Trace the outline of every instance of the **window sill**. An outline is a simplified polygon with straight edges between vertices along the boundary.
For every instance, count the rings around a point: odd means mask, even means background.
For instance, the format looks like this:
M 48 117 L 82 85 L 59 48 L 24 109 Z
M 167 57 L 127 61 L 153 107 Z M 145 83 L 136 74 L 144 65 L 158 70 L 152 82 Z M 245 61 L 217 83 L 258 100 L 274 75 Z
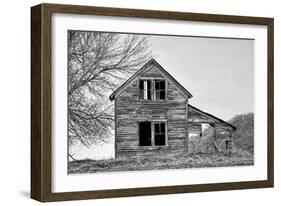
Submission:
M 150 100 L 138 99 L 138 101 L 143 102 L 167 102 L 166 98 L 165 100 L 158 100 L 152 99 Z
M 169 146 L 167 145 L 158 145 L 156 146 L 138 146 L 139 149 L 150 150 L 152 150 L 162 148 L 166 148 Z

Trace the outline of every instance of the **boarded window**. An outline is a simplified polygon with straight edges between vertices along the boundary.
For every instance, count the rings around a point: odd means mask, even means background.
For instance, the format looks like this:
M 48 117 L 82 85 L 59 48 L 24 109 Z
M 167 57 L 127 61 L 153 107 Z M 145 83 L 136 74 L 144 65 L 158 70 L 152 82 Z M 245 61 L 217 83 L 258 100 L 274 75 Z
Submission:
M 151 81 L 149 80 L 140 80 L 139 83 L 139 99 L 148 100 L 152 99 L 151 98 Z
M 165 88 L 165 80 L 156 80 L 154 81 L 155 89 L 155 99 L 158 100 L 165 100 L 165 93 L 166 95 Z
M 166 145 L 166 127 L 165 122 L 158 122 L 154 123 L 154 136 L 155 146 L 156 146 Z
M 148 122 L 139 122 L 139 145 L 142 146 L 149 146 L 153 145 L 151 143 L 151 122 L 147 121 Z

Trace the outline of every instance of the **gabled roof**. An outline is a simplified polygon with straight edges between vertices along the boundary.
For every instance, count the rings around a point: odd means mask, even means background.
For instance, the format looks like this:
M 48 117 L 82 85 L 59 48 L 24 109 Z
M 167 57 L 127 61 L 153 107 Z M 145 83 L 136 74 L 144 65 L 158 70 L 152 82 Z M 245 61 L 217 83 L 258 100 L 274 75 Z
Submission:
M 182 85 L 169 74 L 156 60 L 152 58 L 151 60 L 150 60 L 141 68 L 125 82 L 110 95 L 109 98 L 112 102 L 115 98 L 115 97 L 119 95 L 131 82 L 147 68 L 152 64 L 153 64 L 158 68 L 160 72 L 172 82 L 173 82 L 176 87 L 183 92 L 183 94 L 190 98 L 192 97 L 192 94 L 185 89 Z
M 229 123 L 217 117 L 212 115 L 197 108 L 189 104 L 188 104 L 190 108 L 191 108 L 200 113 L 203 115 L 204 115 L 210 118 L 214 119 L 227 125 L 231 127 L 235 130 L 236 130 L 236 127 Z

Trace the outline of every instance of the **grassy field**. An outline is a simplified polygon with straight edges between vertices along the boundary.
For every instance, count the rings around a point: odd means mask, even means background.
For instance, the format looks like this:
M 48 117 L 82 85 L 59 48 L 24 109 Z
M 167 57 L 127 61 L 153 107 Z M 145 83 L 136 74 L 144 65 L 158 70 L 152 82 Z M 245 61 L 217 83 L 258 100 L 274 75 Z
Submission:
M 191 168 L 216 167 L 237 166 L 254 165 L 254 160 L 252 155 L 246 152 L 240 151 L 235 151 L 231 154 L 225 154 L 221 153 L 217 154 L 191 154 L 186 157 L 181 156 L 159 157 L 140 158 L 128 159 L 121 159 L 99 160 L 89 160 L 91 159 L 73 161 L 69 163 L 69 173 L 72 174 L 103 172 L 131 171 L 144 170 L 159 170 L 168 169 Z

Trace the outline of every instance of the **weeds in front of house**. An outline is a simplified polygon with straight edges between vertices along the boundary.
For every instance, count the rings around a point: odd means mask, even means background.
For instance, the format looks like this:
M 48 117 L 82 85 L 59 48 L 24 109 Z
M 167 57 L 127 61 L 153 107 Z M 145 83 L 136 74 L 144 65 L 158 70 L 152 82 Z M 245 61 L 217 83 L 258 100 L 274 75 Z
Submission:
M 234 148 L 231 153 L 210 153 L 206 154 L 202 153 L 195 153 L 187 155 L 180 155 L 160 156 L 140 157 L 128 159 L 126 158 L 111 159 L 105 160 L 93 160 L 89 159 L 73 161 L 69 163 L 69 174 L 93 173 L 98 172 L 112 172 L 127 171 L 150 170 L 177 169 L 192 168 L 218 167 L 241 166 L 254 165 L 254 160 L 253 155 L 248 152 Z

